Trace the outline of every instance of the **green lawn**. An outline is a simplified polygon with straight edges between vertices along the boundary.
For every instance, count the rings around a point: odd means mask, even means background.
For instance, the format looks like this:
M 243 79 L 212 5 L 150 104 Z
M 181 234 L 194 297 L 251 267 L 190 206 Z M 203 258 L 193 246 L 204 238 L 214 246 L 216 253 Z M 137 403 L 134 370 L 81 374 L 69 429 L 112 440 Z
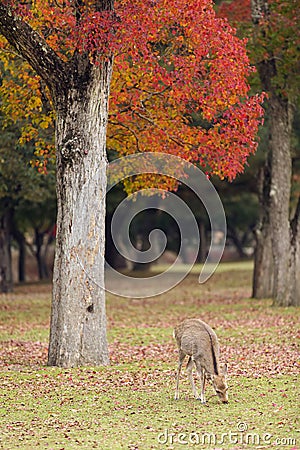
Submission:
M 196 270 L 174 289 L 160 296 L 144 299 L 128 299 L 107 295 L 108 329 L 111 363 L 108 367 L 66 369 L 46 367 L 51 291 L 51 286 L 37 284 L 18 286 L 13 294 L 0 296 L 0 445 L 0 449 L 117 449 L 182 449 L 186 448 L 213 449 L 248 449 L 263 448 L 300 449 L 299 417 L 299 308 L 273 308 L 270 300 L 251 300 L 251 263 L 231 264 L 221 264 L 215 275 L 204 285 L 198 285 Z M 174 325 L 186 317 L 200 317 L 211 325 L 219 335 L 222 362 L 227 360 L 229 365 L 229 405 L 220 404 L 208 385 L 206 406 L 192 398 L 185 371 L 181 372 L 181 400 L 174 401 L 175 376 L 177 355 L 172 333 Z

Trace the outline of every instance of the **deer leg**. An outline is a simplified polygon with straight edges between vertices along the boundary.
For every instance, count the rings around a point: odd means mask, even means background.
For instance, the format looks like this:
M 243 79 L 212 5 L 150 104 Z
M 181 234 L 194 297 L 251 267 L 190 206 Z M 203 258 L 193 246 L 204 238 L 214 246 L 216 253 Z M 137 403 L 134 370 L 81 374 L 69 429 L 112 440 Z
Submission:
M 199 400 L 200 398 L 201 403 L 206 403 L 205 393 L 205 389 L 206 379 L 205 371 L 201 366 L 201 364 L 197 361 L 195 361 L 197 373 L 199 377 L 200 381 L 201 391 L 200 396 Z
M 178 400 L 179 398 L 179 380 L 182 366 L 183 362 L 184 359 L 186 355 L 180 350 L 179 351 L 179 359 L 177 373 L 176 381 L 176 385 L 175 400 Z
M 202 403 L 206 403 L 205 392 L 206 383 L 207 379 L 205 369 L 202 368 L 202 382 L 201 391 Z
M 191 357 L 190 356 L 187 364 L 187 368 L 186 366 L 188 376 L 191 386 L 193 394 L 195 398 L 199 398 L 197 391 L 195 387 L 195 385 L 192 371 L 193 369 L 193 361 Z

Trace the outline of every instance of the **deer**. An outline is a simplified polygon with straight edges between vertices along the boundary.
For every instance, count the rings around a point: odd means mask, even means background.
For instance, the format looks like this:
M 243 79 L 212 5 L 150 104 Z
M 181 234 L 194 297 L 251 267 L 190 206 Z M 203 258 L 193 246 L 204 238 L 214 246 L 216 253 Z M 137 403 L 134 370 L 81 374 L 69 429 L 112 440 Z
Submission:
M 228 403 L 228 397 L 227 393 L 228 387 L 226 382 L 227 372 L 227 362 L 221 369 L 219 361 L 219 344 L 216 334 L 209 325 L 197 318 L 193 318 L 185 320 L 175 327 L 173 335 L 176 340 L 178 348 L 179 358 L 176 381 L 175 401 L 179 399 L 179 379 L 183 362 L 186 356 L 189 357 L 186 368 L 194 397 L 200 400 L 202 404 L 206 404 L 205 391 L 206 381 L 211 381 L 214 389 L 217 395 L 222 403 Z M 192 372 L 194 364 L 200 380 L 201 386 L 201 392 L 199 398 L 195 385 Z

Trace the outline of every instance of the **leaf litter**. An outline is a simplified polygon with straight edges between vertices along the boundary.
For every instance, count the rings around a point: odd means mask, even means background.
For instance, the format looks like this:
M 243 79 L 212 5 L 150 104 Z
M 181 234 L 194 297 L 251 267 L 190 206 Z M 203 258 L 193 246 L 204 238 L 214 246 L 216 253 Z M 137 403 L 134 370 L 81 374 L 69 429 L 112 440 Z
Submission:
M 218 332 L 221 349 L 221 362 L 227 361 L 229 365 L 230 384 L 239 392 L 239 379 L 249 380 L 249 389 L 253 379 L 270 380 L 269 391 L 260 391 L 247 414 L 257 416 L 265 413 L 260 411 L 259 402 L 277 394 L 277 400 L 270 404 L 270 410 L 279 417 L 275 427 L 279 429 L 284 423 L 284 409 L 280 399 L 292 404 L 288 390 L 290 384 L 282 384 L 281 392 L 277 392 L 271 381 L 283 376 L 296 377 L 299 372 L 299 322 L 297 309 L 272 308 L 269 300 L 249 300 L 245 295 L 245 288 L 230 290 L 216 289 L 216 295 L 212 295 L 211 287 L 202 289 L 191 279 L 188 288 L 185 282 L 172 292 L 154 298 L 141 300 L 108 297 L 108 328 L 110 359 L 111 365 L 104 368 L 88 368 L 66 369 L 47 367 L 48 340 L 28 339 L 28 329 L 34 330 L 47 326 L 47 316 L 50 310 L 50 285 L 47 300 L 43 291 L 44 315 L 36 317 L 34 308 L 41 303 L 34 301 L 39 292 L 31 291 L 28 296 L 33 298 L 33 302 L 26 301 L 20 310 L 27 312 L 28 322 L 20 324 L 16 310 L 17 304 L 23 302 L 24 288 L 13 295 L 13 302 L 7 294 L 0 302 L 6 315 L 12 308 L 15 315 L 7 322 L 0 317 L 0 340 L 2 331 L 4 338 L 0 345 L 0 366 L 2 381 L 2 417 L 10 413 L 4 406 L 14 401 L 15 406 L 13 419 L 7 420 L 5 437 L 17 436 L 20 444 L 17 448 L 27 448 L 24 443 L 31 437 L 40 443 L 41 448 L 71 448 L 81 446 L 88 440 L 87 448 L 99 448 L 100 439 L 108 438 L 116 425 L 116 421 L 132 428 L 133 432 L 143 428 L 146 434 L 154 434 L 156 427 L 142 419 L 146 406 L 138 403 L 139 396 L 150 395 L 147 407 L 157 414 L 157 421 L 163 425 L 169 410 L 164 410 L 161 394 L 170 399 L 173 395 L 177 362 L 177 350 L 172 335 L 174 325 L 186 317 L 199 317 L 206 321 Z M 57 430 L 58 438 L 52 447 L 47 433 L 48 429 Z M 104 429 L 100 417 L 107 412 L 110 429 Z M 151 448 L 129 442 L 117 448 Z M 80 439 L 80 433 L 87 433 L 92 426 L 94 437 Z M 188 416 L 175 406 L 175 412 L 184 422 Z M 93 420 L 83 415 L 83 411 L 87 408 L 93 412 Z M 189 394 L 182 401 L 192 402 Z M 12 339 L 6 339 L 13 328 Z M 178 425 L 178 430 L 184 429 L 184 425 Z M 212 399 L 213 404 L 217 407 L 217 401 Z M 232 402 L 238 405 L 240 399 Z M 101 430 L 101 438 L 96 434 Z M 75 429 L 79 434 L 74 437 Z M 31 400 L 28 405 L 28 395 Z

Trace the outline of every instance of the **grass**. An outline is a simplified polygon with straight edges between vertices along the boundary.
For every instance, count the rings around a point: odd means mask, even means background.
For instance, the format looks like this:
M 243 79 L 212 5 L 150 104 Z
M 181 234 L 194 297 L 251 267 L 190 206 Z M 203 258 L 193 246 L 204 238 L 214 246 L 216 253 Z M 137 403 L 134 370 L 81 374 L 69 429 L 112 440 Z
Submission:
M 271 300 L 251 300 L 251 264 L 238 264 L 222 265 L 210 281 L 204 285 L 198 285 L 197 274 L 193 273 L 176 288 L 160 296 L 144 299 L 126 299 L 107 294 L 108 332 L 111 360 L 111 366 L 67 369 L 46 367 L 49 326 L 51 287 L 46 285 L 19 285 L 14 293 L 0 296 L 0 372 L 2 388 L 0 392 L 0 449 L 94 449 L 114 450 L 123 449 L 180 449 L 184 448 L 239 449 L 274 448 L 299 449 L 299 383 L 297 379 L 299 371 L 299 309 L 271 307 Z M 220 340 L 222 361 L 229 360 L 229 405 L 219 403 L 210 385 L 207 390 L 207 406 L 192 398 L 184 370 L 181 379 L 181 398 L 177 401 L 173 400 L 177 354 L 172 335 L 173 326 L 184 317 L 200 316 L 216 329 Z

